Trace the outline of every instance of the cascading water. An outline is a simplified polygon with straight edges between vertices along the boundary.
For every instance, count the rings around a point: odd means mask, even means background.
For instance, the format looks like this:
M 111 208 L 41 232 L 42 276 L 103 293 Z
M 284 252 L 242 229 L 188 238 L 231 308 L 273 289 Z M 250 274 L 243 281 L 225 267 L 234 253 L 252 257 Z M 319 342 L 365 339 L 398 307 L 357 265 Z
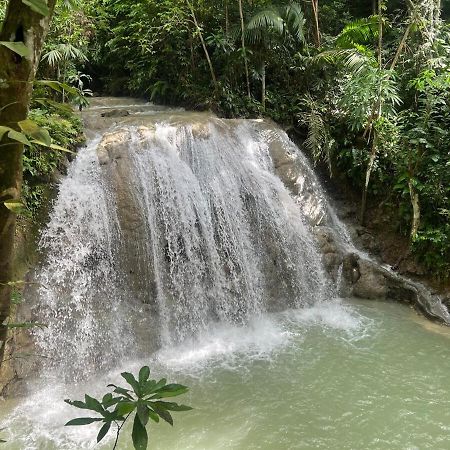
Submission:
M 150 127 L 122 126 L 82 149 L 61 186 L 49 225 L 43 234 L 41 245 L 47 256 L 38 278 L 42 286 L 34 309 L 36 319 L 49 325 L 33 334 L 40 353 L 59 356 L 43 364 L 53 371 L 59 366 L 66 375 L 78 378 L 126 356 L 131 356 L 139 344 L 132 330 L 138 329 L 142 346 L 155 346 L 154 336 L 144 330 L 158 325 L 159 345 L 173 345 L 204 331 L 211 321 L 240 324 L 261 313 L 312 304 L 324 298 L 328 285 L 313 238 L 298 206 L 280 180 L 275 176 L 265 134 L 251 121 L 226 121 L 210 118 L 202 123 L 157 123 Z
M 345 227 L 339 223 L 306 160 L 282 130 L 267 121 L 221 120 L 207 114 L 181 112 L 123 100 L 95 99 L 96 106 L 84 113 L 90 142 L 79 153 L 60 186 L 50 221 L 39 242 L 44 256 L 36 276 L 39 288 L 25 296 L 34 320 L 47 325 L 31 332 L 37 358 L 27 379 L 28 396 L 18 402 L 11 400 L 9 415 L 0 410 L 0 425 L 7 428 L 8 450 L 76 450 L 95 447 L 96 426 L 64 428 L 64 423 L 78 414 L 61 400 L 105 393 L 105 384 L 119 381 L 118 372 L 149 364 L 155 377 L 167 376 L 192 387 L 192 396 L 183 401 L 196 408 L 177 423 L 173 431 L 151 429 L 152 448 L 163 450 L 362 448 L 372 449 L 425 448 L 429 440 L 428 427 L 440 427 L 449 407 L 439 408 L 450 370 L 447 338 L 415 330 L 415 323 L 390 305 L 344 304 L 334 298 L 336 289 L 325 274 L 310 224 L 324 223 L 334 228 L 344 243 L 350 241 Z M 425 361 L 418 367 L 410 357 L 420 348 Z M 404 371 L 414 372 L 415 384 L 405 387 Z M 295 175 L 290 173 L 284 155 L 298 163 Z M 114 107 L 116 117 L 104 118 L 99 114 Z M 406 359 L 398 360 L 398 343 L 402 341 Z M 432 435 L 441 440 L 446 432 L 442 427 Z M 125 436 L 118 448 L 132 449 Z M 435 385 L 432 391 L 428 387 L 431 369 Z M 340 288 L 342 265 L 335 275 Z M 427 407 L 426 425 L 419 414 Z M 132 115 L 120 114 L 124 108 Z

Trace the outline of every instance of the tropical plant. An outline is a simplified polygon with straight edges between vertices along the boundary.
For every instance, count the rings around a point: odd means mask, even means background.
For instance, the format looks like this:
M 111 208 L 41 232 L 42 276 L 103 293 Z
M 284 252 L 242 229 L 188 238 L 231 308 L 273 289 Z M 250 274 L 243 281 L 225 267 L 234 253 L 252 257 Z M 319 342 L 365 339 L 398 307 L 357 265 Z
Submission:
M 253 53 L 260 68 L 259 72 L 261 80 L 261 101 L 263 109 L 265 111 L 266 95 L 266 77 L 267 63 L 271 52 L 287 44 L 288 40 L 297 45 L 305 44 L 304 27 L 305 21 L 301 6 L 297 3 L 289 3 L 288 5 L 279 7 L 274 6 L 257 12 L 249 21 L 246 28 L 247 41 L 253 48 Z
M 120 373 L 131 389 L 111 384 L 107 386 L 114 390 L 104 395 L 101 400 L 85 395 L 85 401 L 64 400 L 65 402 L 75 407 L 97 413 L 100 417 L 82 417 L 69 421 L 65 426 L 72 426 L 85 425 L 98 422 L 102 424 L 96 439 L 98 443 L 107 435 L 114 423 L 116 427 L 116 436 L 113 449 L 117 448 L 119 436 L 125 424 L 134 412 L 132 435 L 132 442 L 136 450 L 146 450 L 148 446 L 148 435 L 146 427 L 150 419 L 157 423 L 162 419 L 173 426 L 172 412 L 190 411 L 191 407 L 161 400 L 181 395 L 188 391 L 188 387 L 178 384 L 168 384 L 165 378 L 158 381 L 149 379 L 150 371 L 149 366 L 144 366 L 140 370 L 137 378 L 129 372 Z

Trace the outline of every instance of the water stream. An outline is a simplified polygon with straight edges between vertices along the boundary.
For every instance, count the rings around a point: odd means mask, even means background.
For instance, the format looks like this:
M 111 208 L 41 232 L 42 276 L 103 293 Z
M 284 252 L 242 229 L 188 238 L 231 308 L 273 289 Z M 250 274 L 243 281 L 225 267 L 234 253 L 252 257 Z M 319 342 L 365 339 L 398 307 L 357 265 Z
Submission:
M 43 231 L 40 244 L 44 257 L 35 277 L 40 287 L 26 296 L 34 319 L 48 326 L 31 332 L 36 352 L 47 357 L 33 360 L 33 369 L 26 382 L 28 394 L 24 399 L 10 399 L 1 405 L 0 418 L 9 449 L 59 449 L 110 448 L 111 441 L 95 448 L 96 427 L 63 428 L 64 423 L 79 413 L 61 400 L 103 393 L 107 383 L 117 380 L 121 369 L 132 370 L 149 363 L 155 377 L 163 375 L 192 387 L 184 401 L 196 409 L 176 416 L 174 428 L 155 426 L 150 435 L 155 449 L 398 449 L 449 448 L 450 404 L 447 385 L 450 362 L 449 334 L 437 326 L 431 330 L 406 307 L 391 303 L 338 300 L 335 287 L 326 276 L 307 215 L 312 208 L 309 199 L 295 199 L 278 178 L 269 147 L 274 142 L 289 152 L 298 151 L 281 130 L 257 121 L 222 121 L 210 115 L 162 109 L 134 101 L 98 99 L 86 114 L 89 142 L 79 153 L 62 182 L 48 227 Z M 323 192 L 308 178 L 311 168 L 306 168 L 303 182 L 316 186 L 307 194 L 319 204 L 326 202 Z M 132 112 L 129 116 L 102 118 L 99 113 L 112 109 Z M 118 448 L 132 449 L 125 437 Z

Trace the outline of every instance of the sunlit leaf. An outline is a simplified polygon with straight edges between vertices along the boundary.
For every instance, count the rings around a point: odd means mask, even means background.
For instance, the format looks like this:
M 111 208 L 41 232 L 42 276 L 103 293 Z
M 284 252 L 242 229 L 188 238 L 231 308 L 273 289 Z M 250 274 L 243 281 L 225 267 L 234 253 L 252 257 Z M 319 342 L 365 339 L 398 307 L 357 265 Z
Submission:
M 31 144 L 27 137 L 21 132 L 16 131 L 14 130 L 10 130 L 8 133 L 8 137 L 11 139 L 21 143 L 25 145 L 30 146 Z
M 28 119 L 18 122 L 18 124 L 22 131 L 28 135 L 32 136 L 36 141 L 39 141 L 45 144 L 45 146 L 49 146 L 52 144 L 52 140 L 48 131 L 48 130 L 38 126 L 35 122 L 29 119 Z
M 11 211 L 17 214 L 21 214 L 26 210 L 25 206 L 21 201 L 17 200 L 8 200 L 3 202 L 4 206 Z
M 23 3 L 28 6 L 34 11 L 42 15 L 43 16 L 48 16 L 50 13 L 50 11 L 45 0 L 22 0 L 22 4 Z
M 0 41 L 0 45 L 2 45 L 8 48 L 9 49 L 22 57 L 28 57 L 32 54 L 31 53 L 27 46 L 22 42 L 21 42 Z

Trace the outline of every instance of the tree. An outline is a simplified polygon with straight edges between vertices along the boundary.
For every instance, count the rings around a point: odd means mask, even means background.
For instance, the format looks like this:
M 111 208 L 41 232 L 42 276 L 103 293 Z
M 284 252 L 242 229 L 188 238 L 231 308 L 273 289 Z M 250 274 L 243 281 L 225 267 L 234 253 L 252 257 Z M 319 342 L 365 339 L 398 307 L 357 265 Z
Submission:
M 289 39 L 296 44 L 301 44 L 305 42 L 304 33 L 304 27 L 305 19 L 300 4 L 296 3 L 291 3 L 286 6 L 280 7 L 272 7 L 258 12 L 251 18 L 247 26 L 247 30 L 248 42 L 257 48 L 256 54 L 260 60 L 262 88 L 261 93 L 261 101 L 263 109 L 265 111 L 266 93 L 266 70 L 268 57 L 272 49 L 278 45 L 282 46 Z
M 246 49 L 245 44 L 245 32 L 244 17 L 242 4 L 242 0 L 238 0 L 241 30 L 241 43 L 242 55 L 244 59 L 244 63 L 246 79 L 247 92 L 248 98 L 251 98 L 250 83 L 248 66 L 248 62 Z
M 12 205 L 20 201 L 22 180 L 22 159 L 24 140 L 19 123 L 26 120 L 31 99 L 33 82 L 40 58 L 43 44 L 57 0 L 9 0 L 5 18 L 0 31 L 0 93 L 0 258 L 0 365 L 3 357 L 7 335 L 7 321 L 10 313 L 13 249 L 13 244 L 15 232 L 16 214 Z
M 314 39 L 316 47 L 320 48 L 321 44 L 321 39 L 319 21 L 319 4 L 318 0 L 311 0 L 314 22 Z
M 206 46 L 205 40 L 204 40 L 201 28 L 197 20 L 194 9 L 191 3 L 187 0 L 186 0 L 197 32 L 199 36 L 205 56 L 207 60 L 211 76 L 212 82 L 213 82 L 215 97 L 218 93 L 218 87 L 217 80 L 210 56 Z

